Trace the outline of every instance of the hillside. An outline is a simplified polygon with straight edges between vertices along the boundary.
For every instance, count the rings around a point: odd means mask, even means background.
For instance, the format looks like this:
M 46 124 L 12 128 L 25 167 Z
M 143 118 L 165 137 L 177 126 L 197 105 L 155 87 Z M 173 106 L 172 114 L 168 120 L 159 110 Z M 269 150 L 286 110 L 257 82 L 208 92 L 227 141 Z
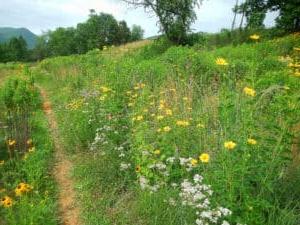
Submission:
M 2 41 L 2 43 L 7 41 L 13 37 L 17 37 L 21 36 L 24 38 L 27 43 L 29 49 L 33 49 L 35 47 L 37 39 L 37 36 L 29 30 L 25 28 L 20 28 L 0 27 L 0 44 Z
M 6 207 L 0 207 L 5 224 L 132 225 L 300 225 L 300 150 L 299 146 L 300 132 L 300 85 L 299 81 L 300 47 L 300 34 L 292 35 L 266 41 L 262 35 L 247 43 L 208 50 L 200 46 L 189 47 L 168 45 L 163 41 L 143 41 L 122 46 L 93 50 L 84 55 L 77 55 L 45 59 L 33 67 L 18 65 L 9 69 L 19 71 L 18 79 L 21 87 L 15 88 L 18 83 L 12 80 L 4 84 L 2 102 L 11 107 L 33 105 L 37 107 L 28 123 L 34 127 L 31 137 L 36 148 L 25 153 L 24 157 L 10 162 L 7 150 L 14 150 L 19 142 L 12 138 L 6 144 L 0 142 L 0 157 L 4 157 L 0 172 L 0 180 L 5 179 L 5 189 L 0 195 L 6 195 L 4 205 L 13 202 L 12 213 L 5 213 Z M 27 182 L 24 197 L 12 195 L 18 182 Z M 39 104 L 23 103 L 22 96 L 26 101 L 42 101 L 45 115 L 41 115 Z M 5 118 L 5 106 L 2 107 L 0 117 Z M 19 120 L 14 123 L 14 116 L 9 116 L 14 128 Z M 38 87 L 43 98 L 36 98 Z M 53 168 L 49 177 L 47 167 Z M 38 124 L 43 132 L 38 135 Z M 16 107 L 16 113 L 24 112 Z M 55 179 L 55 188 L 51 179 Z M 47 125 L 49 133 L 44 130 Z M 21 175 L 18 170 L 25 171 Z M 10 115 L 14 112 L 9 108 Z

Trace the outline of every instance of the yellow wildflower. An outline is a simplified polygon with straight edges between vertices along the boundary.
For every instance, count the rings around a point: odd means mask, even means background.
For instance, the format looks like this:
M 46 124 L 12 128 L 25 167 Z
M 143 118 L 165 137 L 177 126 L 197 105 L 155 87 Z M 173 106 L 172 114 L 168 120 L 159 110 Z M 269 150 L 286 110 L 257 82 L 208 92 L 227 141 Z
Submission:
M 33 153 L 31 152 L 35 152 L 35 147 L 32 147 L 28 149 L 28 152 Z
M 4 160 L 0 160 L 0 166 L 4 165 L 5 161 Z
M 20 196 L 31 191 L 33 188 L 31 185 L 25 183 L 21 183 L 16 187 L 15 192 L 16 196 Z
M 223 58 L 217 58 L 216 60 L 216 64 L 222 66 L 227 66 L 228 64 L 228 62 Z
M 134 117 L 131 119 L 134 121 L 141 121 L 145 118 L 141 115 L 138 116 Z
M 190 164 L 191 162 L 192 166 L 196 166 L 198 164 L 198 160 L 195 159 L 191 159 Z
M 163 130 L 160 128 L 158 128 L 157 131 L 159 133 Z
M 106 101 L 105 100 L 107 97 L 107 95 L 103 95 L 99 98 L 101 102 L 102 101 Z
M 205 128 L 205 125 L 201 123 L 198 123 L 197 126 L 197 128 Z
M 11 198 L 7 196 L 6 196 L 2 198 L 1 201 L 1 205 L 6 208 L 8 208 L 12 206 L 13 202 Z
M 236 146 L 237 144 L 235 142 L 231 141 L 227 141 L 224 143 L 224 147 L 229 150 L 233 150 Z
M 11 147 L 15 146 L 16 142 L 16 140 L 9 139 L 8 142 L 8 146 Z
M 208 163 L 210 159 L 210 155 L 206 153 L 204 153 L 199 156 L 199 160 L 204 163 Z
M 137 85 L 133 88 L 136 90 L 143 89 L 146 85 L 143 83 L 140 83 L 136 84 Z
M 163 120 L 164 118 L 164 116 L 160 115 L 159 115 L 155 118 L 158 120 Z
M 294 47 L 295 52 L 296 51 L 299 51 L 300 53 L 300 47 Z
M 171 109 L 166 109 L 165 112 L 166 115 L 171 116 L 173 115 L 173 113 Z
M 154 151 L 155 156 L 156 155 L 160 155 L 161 151 L 158 149 Z
M 130 102 L 132 103 L 128 103 L 128 107 L 133 107 L 134 105 L 134 103 Z
M 246 95 L 254 97 L 255 95 L 256 97 L 256 91 L 254 89 L 247 87 L 246 86 L 243 90 L 243 91 Z
M 101 86 L 100 88 L 101 92 L 106 93 L 111 91 L 111 89 L 105 86 Z
M 251 138 L 250 137 L 247 141 L 248 144 L 252 145 L 256 145 L 257 143 L 257 141 L 255 139 Z
M 135 167 L 135 170 L 138 174 L 141 170 L 141 167 L 142 166 L 138 165 Z
M 168 132 L 172 130 L 171 129 L 169 126 L 165 126 L 163 129 L 164 132 Z
M 253 40 L 256 41 L 260 39 L 260 36 L 256 34 L 254 34 L 249 37 L 252 41 Z
M 182 98 L 184 101 L 188 101 L 190 99 L 188 97 L 184 97 Z
M 189 121 L 179 120 L 177 122 L 176 120 L 176 125 L 186 127 L 190 125 Z

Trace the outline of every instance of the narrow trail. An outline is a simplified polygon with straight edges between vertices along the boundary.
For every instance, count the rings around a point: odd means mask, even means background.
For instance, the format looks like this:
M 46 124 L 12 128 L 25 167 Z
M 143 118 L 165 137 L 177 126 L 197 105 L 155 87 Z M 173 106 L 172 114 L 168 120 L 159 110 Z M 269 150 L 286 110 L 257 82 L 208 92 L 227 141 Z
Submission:
M 76 198 L 75 193 L 73 189 L 74 185 L 72 178 L 70 177 L 70 173 L 72 169 L 72 163 L 67 157 L 64 153 L 61 142 L 58 130 L 56 119 L 54 114 L 52 110 L 51 103 L 48 98 L 46 91 L 40 88 L 43 101 L 43 109 L 47 118 L 51 134 L 54 141 L 55 151 L 55 165 L 53 171 L 54 177 L 58 185 L 59 195 L 58 204 L 59 202 L 59 210 L 61 225 L 81 225 L 79 218 L 80 211 L 76 203 Z

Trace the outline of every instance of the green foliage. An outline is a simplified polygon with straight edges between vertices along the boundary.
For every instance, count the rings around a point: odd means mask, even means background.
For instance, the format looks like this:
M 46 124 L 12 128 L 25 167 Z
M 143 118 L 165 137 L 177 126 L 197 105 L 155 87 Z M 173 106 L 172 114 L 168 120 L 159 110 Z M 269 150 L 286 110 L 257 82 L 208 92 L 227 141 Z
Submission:
M 196 0 L 177 0 L 173 1 L 167 0 L 154 0 L 150 1 L 146 0 L 123 0 L 126 2 L 133 5 L 143 7 L 155 13 L 159 20 L 159 23 L 161 27 L 161 31 L 166 34 L 167 38 L 171 41 L 177 44 L 186 44 L 187 35 L 190 30 L 190 25 L 194 22 L 196 18 L 196 14 L 194 10 L 194 6 L 199 6 L 202 1 Z
M 137 25 L 133 25 L 131 31 L 131 41 L 137 41 L 143 39 L 144 33 L 144 31 L 141 26 Z
M 300 45 L 299 35 L 294 35 L 269 40 L 267 33 L 257 33 L 262 37 L 257 41 L 249 40 L 249 35 L 254 33 L 245 34 L 246 43 L 235 47 L 230 46 L 210 50 L 204 43 L 209 42 L 211 37 L 204 37 L 200 52 L 198 47 L 176 47 L 162 39 L 140 49 L 123 54 L 124 49 L 111 48 L 103 52 L 93 51 L 86 55 L 54 58 L 43 61 L 35 71 L 36 78 L 51 94 L 58 117 L 66 148 L 75 157 L 75 168 L 74 175 L 77 179 L 77 188 L 83 207 L 83 218 L 86 224 L 170 224 L 175 225 L 194 224 L 197 218 L 196 211 L 202 213 L 202 209 L 195 209 L 191 203 L 183 205 L 183 191 L 181 186 L 185 180 L 192 182 L 195 173 L 203 176 L 203 184 L 209 184 L 214 193 L 209 197 L 211 210 L 221 206 L 231 209 L 232 214 L 221 218 L 232 224 L 298 225 L 300 219 L 299 212 L 299 171 L 291 168 L 292 160 L 290 150 L 294 133 L 290 128 L 299 122 L 299 78 L 288 66 L 292 57 L 295 61 L 300 54 L 292 48 Z M 209 154 L 210 158 L 209 163 L 201 162 L 198 156 L 203 153 Z M 233 141 L 237 144 L 234 149 L 229 150 L 224 147 L 225 141 Z M 230 32 L 224 31 L 216 45 L 220 44 L 222 40 L 230 39 Z M 216 59 L 223 57 L 228 64 L 216 65 Z M 256 92 L 251 96 L 244 91 L 245 86 Z M 256 139 L 256 144 L 249 144 L 248 138 Z

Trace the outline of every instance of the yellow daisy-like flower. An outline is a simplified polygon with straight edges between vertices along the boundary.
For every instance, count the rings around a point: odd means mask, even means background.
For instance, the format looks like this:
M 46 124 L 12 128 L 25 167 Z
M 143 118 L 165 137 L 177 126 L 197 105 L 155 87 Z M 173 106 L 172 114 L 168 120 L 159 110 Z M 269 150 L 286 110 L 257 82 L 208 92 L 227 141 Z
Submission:
M 171 109 L 166 109 L 165 112 L 166 115 L 171 116 L 173 115 L 173 113 Z
M 155 156 L 156 155 L 160 155 L 161 151 L 158 149 L 154 151 Z
M 159 115 L 155 118 L 158 120 L 163 120 L 164 118 L 164 116 L 160 115 Z
M 243 90 L 243 91 L 246 95 L 254 97 L 255 95 L 256 97 L 256 91 L 254 89 L 247 87 L 246 86 Z
M 199 156 L 199 160 L 204 163 L 208 163 L 210 159 L 210 155 L 206 153 L 204 153 Z
M 190 164 L 191 162 L 192 166 L 196 166 L 198 164 L 198 160 L 195 159 L 191 159 Z
M 15 146 L 16 142 L 16 140 L 9 139 L 8 142 L 8 146 L 11 147 Z
M 253 40 L 256 41 L 260 39 L 260 36 L 256 34 L 254 34 L 249 37 L 252 41 Z
M 201 123 L 199 123 L 198 125 L 197 123 L 197 128 L 205 128 L 205 125 Z
M 100 96 L 99 100 L 101 101 L 105 101 L 107 97 L 107 95 L 103 95 L 101 96 Z
M 136 90 L 143 89 L 146 85 L 143 83 L 140 83 L 136 84 L 137 85 L 133 88 Z
M 25 183 L 21 183 L 16 187 L 15 192 L 16 196 L 22 196 L 22 195 L 27 193 L 31 191 L 33 188 L 31 185 Z
M 133 116 L 132 121 L 141 121 L 145 118 L 141 115 L 138 116 L 134 117 Z
M 166 125 L 163 129 L 164 132 L 168 132 L 171 131 L 171 127 L 167 126 Z
M 111 91 L 111 89 L 105 86 L 101 86 L 100 88 L 101 92 L 106 93 Z
M 28 152 L 33 153 L 31 152 L 35 152 L 35 147 L 32 147 L 28 149 Z
M 135 170 L 138 174 L 141 170 L 141 167 L 142 166 L 138 165 L 135 167 Z
M 294 47 L 295 52 L 296 51 L 299 51 L 300 53 L 300 47 Z
M 216 60 L 216 64 L 221 66 L 225 66 L 229 65 L 227 61 L 223 58 L 217 58 Z
M 1 199 L 1 204 L 3 207 L 8 208 L 12 206 L 13 205 L 13 201 L 12 200 L 9 196 L 6 196 Z
M 184 127 L 186 127 L 190 125 L 189 121 L 179 120 L 177 122 L 176 120 L 176 125 Z
M 248 144 L 251 145 L 256 145 L 257 143 L 258 142 L 254 139 L 253 138 L 249 138 L 247 141 Z
M 224 143 L 224 147 L 229 150 L 233 150 L 236 146 L 237 144 L 235 142 L 231 141 L 227 141 Z

